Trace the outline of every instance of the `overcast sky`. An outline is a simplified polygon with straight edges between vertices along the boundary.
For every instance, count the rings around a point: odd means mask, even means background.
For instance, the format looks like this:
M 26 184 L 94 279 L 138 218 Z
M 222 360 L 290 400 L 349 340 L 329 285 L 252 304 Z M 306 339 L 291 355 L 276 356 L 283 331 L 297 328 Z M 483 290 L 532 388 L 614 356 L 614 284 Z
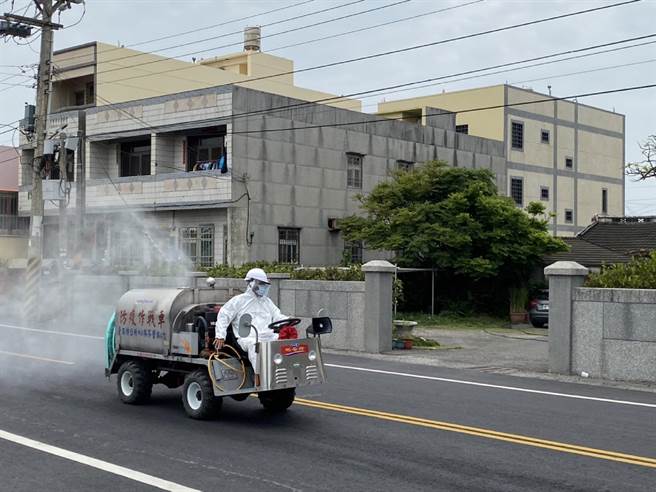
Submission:
M 271 23 L 349 3 L 355 0 L 316 0 L 285 10 L 235 22 L 228 21 L 298 3 L 302 0 L 87 0 L 86 13 L 80 4 L 62 13 L 60 23 L 70 27 L 55 33 L 55 50 L 96 40 L 125 46 L 221 23 L 230 22 L 225 25 L 134 47 L 139 50 L 150 51 L 208 38 L 212 39 L 180 48 L 167 49 L 158 54 L 190 60 L 194 51 L 196 57 L 207 57 L 241 50 L 242 33 L 218 37 L 250 25 L 263 25 L 262 50 L 292 59 L 298 69 L 473 33 L 542 18 L 619 2 L 599 0 L 486 0 L 467 5 L 475 0 L 412 0 L 367 14 L 353 15 L 361 11 L 396 3 L 402 0 L 367 0 L 330 11 L 267 27 Z M 296 74 L 296 85 L 337 94 L 345 94 L 440 76 L 656 33 L 656 0 L 643 1 L 578 16 L 339 66 Z M 506 82 L 547 93 L 549 84 L 553 94 L 559 97 L 656 83 L 656 41 L 656 37 L 641 41 L 654 44 L 521 70 L 457 81 L 363 99 L 364 111 L 375 111 L 378 101 L 498 84 Z M 656 88 L 579 99 L 578 101 L 626 114 L 626 155 L 629 162 L 642 159 L 638 143 L 656 132 Z M 9 123 L 22 117 L 24 102 L 34 102 L 34 89 L 7 84 L 32 83 L 30 79 L 10 76 L 21 73 L 16 65 L 29 65 L 38 61 L 39 40 L 21 47 L 11 40 L 0 44 L 0 123 Z M 656 179 L 649 183 L 634 183 L 627 177 L 626 215 L 656 215 Z M 461 7 L 322 41 L 308 42 L 319 38 L 456 6 Z M 8 11 L 14 3 L 14 13 L 34 14 L 31 0 L 0 1 L 0 11 Z M 278 36 L 272 34 L 343 16 L 348 18 Z M 11 133 L 0 134 L 0 144 L 11 145 Z M 235 42 L 235 47 L 212 49 Z M 300 46 L 275 49 L 302 42 Z

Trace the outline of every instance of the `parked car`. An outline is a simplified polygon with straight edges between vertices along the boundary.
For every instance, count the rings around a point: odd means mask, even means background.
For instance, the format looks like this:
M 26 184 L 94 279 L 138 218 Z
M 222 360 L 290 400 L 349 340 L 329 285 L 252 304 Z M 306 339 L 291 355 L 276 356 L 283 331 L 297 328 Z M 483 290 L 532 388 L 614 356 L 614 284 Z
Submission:
M 529 320 L 532 325 L 537 328 L 541 328 L 548 324 L 549 316 L 549 289 L 543 289 L 538 291 L 536 295 L 532 297 L 529 303 Z

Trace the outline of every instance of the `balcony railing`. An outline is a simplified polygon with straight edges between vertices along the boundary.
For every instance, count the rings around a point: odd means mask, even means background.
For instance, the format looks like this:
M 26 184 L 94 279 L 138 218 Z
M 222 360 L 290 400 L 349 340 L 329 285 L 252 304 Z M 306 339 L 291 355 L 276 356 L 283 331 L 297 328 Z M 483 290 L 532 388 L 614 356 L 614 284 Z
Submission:
M 28 236 L 30 217 L 23 217 L 15 215 L 0 215 L 0 236 Z

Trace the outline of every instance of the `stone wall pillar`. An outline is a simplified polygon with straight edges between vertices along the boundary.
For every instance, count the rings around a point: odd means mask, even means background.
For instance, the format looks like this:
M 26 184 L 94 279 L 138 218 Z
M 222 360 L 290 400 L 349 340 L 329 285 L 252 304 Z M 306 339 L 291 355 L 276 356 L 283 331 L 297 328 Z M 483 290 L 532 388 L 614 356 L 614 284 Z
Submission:
M 575 289 L 582 286 L 590 270 L 575 262 L 565 261 L 559 261 L 543 269 L 549 283 L 549 370 L 554 373 L 571 374 L 572 370 L 572 339 L 573 295 Z
M 392 334 L 393 280 L 396 267 L 387 261 L 381 260 L 374 260 L 363 265 L 362 270 L 365 275 L 365 334 L 364 343 L 366 352 L 377 353 L 392 350 Z

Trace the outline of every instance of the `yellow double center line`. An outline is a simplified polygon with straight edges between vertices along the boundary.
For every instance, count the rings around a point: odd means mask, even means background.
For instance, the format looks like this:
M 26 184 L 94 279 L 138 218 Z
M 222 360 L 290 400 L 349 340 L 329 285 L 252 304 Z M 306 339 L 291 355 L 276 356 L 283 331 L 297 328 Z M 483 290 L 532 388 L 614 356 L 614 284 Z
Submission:
M 295 398 L 295 404 L 315 408 L 385 420 L 434 429 L 459 433 L 518 444 L 585 456 L 647 467 L 656 468 L 656 459 L 652 458 L 621 453 L 535 438 L 528 436 L 499 432 L 488 429 L 466 426 L 445 422 L 359 408 L 299 398 Z

